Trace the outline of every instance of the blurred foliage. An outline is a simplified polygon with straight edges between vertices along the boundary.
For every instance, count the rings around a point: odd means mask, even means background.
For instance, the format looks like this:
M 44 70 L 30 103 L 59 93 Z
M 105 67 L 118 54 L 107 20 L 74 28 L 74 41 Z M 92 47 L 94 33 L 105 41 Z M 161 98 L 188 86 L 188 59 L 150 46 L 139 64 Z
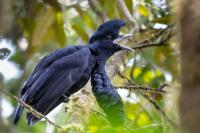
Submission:
M 4 80 L 4 85 L 12 94 L 17 95 L 21 87 L 30 74 L 36 64 L 41 57 L 58 48 L 64 47 L 68 45 L 87 44 L 89 38 L 99 25 L 108 19 L 120 18 L 127 22 L 127 26 L 122 29 L 122 33 L 130 33 L 134 28 L 130 21 L 118 7 L 116 0 L 100 0 L 91 2 L 92 0 L 42 0 L 29 1 L 27 0 L 20 0 L 16 1 L 12 1 L 11 7 L 7 8 L 3 15 L 10 15 L 14 21 L 7 20 L 5 24 L 9 21 L 10 27 L 1 32 L 1 39 L 11 40 L 14 51 L 9 59 L 13 63 L 17 64 L 22 73 L 13 79 L 9 80 Z M 161 46 L 141 49 L 137 50 L 133 53 L 125 54 L 124 62 L 120 67 L 120 73 L 128 79 L 116 75 L 113 80 L 113 84 L 117 86 L 124 85 L 129 85 L 127 79 L 134 85 L 139 85 L 151 87 L 156 89 L 164 83 L 169 81 L 169 84 L 176 83 L 178 78 L 177 46 L 173 38 L 162 43 L 162 39 L 168 35 L 159 33 L 168 28 L 173 27 L 172 14 L 169 5 L 170 1 L 150 0 L 124 0 L 125 5 L 131 15 L 139 28 L 135 34 L 135 38 L 127 44 L 132 47 L 141 42 L 161 42 Z M 124 126 L 117 128 L 112 128 L 109 124 L 105 117 L 102 116 L 103 112 L 99 108 L 96 103 L 90 107 L 96 109 L 99 113 L 88 113 L 88 121 L 84 123 L 84 127 L 77 125 L 69 120 L 69 116 L 61 109 L 55 121 L 60 125 L 65 125 L 65 133 L 70 128 L 77 132 L 100 133 L 130 133 L 134 132 L 141 133 L 168 133 L 173 132 L 173 126 L 166 119 L 142 94 L 147 92 L 133 91 L 123 89 L 118 92 L 123 92 L 123 98 L 125 106 L 126 120 Z M 0 121 L 0 126 L 3 122 L 6 128 L 1 130 L 1 132 L 9 132 L 30 133 L 48 132 L 46 122 L 42 121 L 32 127 L 27 126 L 24 115 L 17 127 L 13 127 L 11 123 L 13 116 L 9 116 L 6 121 Z M 173 121 L 177 120 L 177 114 L 170 103 L 173 101 L 164 95 L 156 95 L 160 97 L 155 98 L 153 93 L 146 94 L 157 103 L 166 113 L 169 118 Z M 7 48 L 0 48 L 0 59 L 6 58 L 10 52 Z M 5 99 L 14 107 L 17 103 L 4 95 L 0 99 Z M 1 25 L 0 29 L 3 28 L 2 23 L 5 22 L 0 20 Z M 72 112 L 81 113 L 78 109 Z M 85 107 L 85 111 L 91 108 Z M 2 119 L 3 115 L 0 115 L 0 119 Z M 85 117 L 81 114 L 79 117 Z M 4 5 L 0 5 L 2 9 Z M 58 133 L 58 130 L 53 131 Z M 170 86 L 169 89 L 174 87 Z M 162 45 L 164 43 L 167 45 Z

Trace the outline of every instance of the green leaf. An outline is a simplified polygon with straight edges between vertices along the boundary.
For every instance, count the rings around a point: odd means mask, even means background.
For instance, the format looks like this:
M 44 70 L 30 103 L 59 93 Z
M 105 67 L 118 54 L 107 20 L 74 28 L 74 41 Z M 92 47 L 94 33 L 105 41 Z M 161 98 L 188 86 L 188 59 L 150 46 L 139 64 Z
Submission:
M 65 44 L 66 42 L 66 37 L 63 26 L 62 13 L 60 12 L 59 11 L 56 15 L 55 28 L 54 26 L 55 34 L 56 38 L 59 43 L 59 44 L 62 48 Z
M 125 0 L 125 3 L 130 13 L 132 13 L 133 9 L 133 1 L 131 0 Z
M 144 112 L 140 114 L 138 118 L 137 123 L 139 126 L 143 126 L 149 124 L 150 124 L 150 122 L 149 118 L 146 114 L 145 112 Z
M 153 72 L 150 70 L 148 71 L 146 71 L 143 78 L 145 83 L 149 83 L 153 80 L 155 76 Z
M 73 24 L 72 27 L 83 40 L 83 41 L 87 42 L 89 39 L 89 37 L 85 30 L 79 25 L 77 24 Z
M 140 67 L 135 67 L 133 72 L 133 76 L 136 78 L 141 74 L 142 70 Z
M 139 13 L 140 14 L 143 16 L 148 17 L 150 16 L 150 12 L 146 6 L 139 4 L 137 8 L 137 10 Z

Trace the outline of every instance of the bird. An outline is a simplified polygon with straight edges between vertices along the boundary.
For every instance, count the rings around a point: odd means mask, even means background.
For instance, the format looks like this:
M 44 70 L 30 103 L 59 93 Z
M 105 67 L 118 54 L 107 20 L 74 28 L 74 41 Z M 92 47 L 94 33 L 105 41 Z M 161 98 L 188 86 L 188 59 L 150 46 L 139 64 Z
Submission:
M 22 89 L 20 93 L 20 100 L 29 105 L 42 114 L 46 115 L 50 112 L 56 107 L 63 102 L 67 103 L 71 95 L 81 89 L 89 80 L 91 78 L 92 87 L 92 91 L 97 100 L 98 103 L 105 113 L 107 117 L 109 122 L 114 126 L 119 126 L 123 123 L 124 119 L 123 103 L 119 95 L 115 89 L 112 85 L 106 73 L 105 68 L 106 61 L 112 56 L 115 52 L 123 50 L 130 50 L 130 48 L 124 46 L 119 44 L 115 43 L 115 39 L 119 39 L 124 37 L 118 34 L 120 30 L 126 23 L 122 20 L 118 19 L 114 19 L 106 22 L 99 26 L 97 30 L 92 35 L 89 40 L 89 45 L 85 45 L 67 46 L 63 48 L 58 49 L 42 58 L 36 66 L 32 73 L 29 77 Z M 13 115 L 13 122 L 15 126 L 20 119 L 24 108 L 22 104 L 18 104 Z M 26 116 L 28 123 L 30 126 L 41 120 L 38 118 L 29 112 L 27 112 Z M 116 118 L 116 122 L 112 120 Z
M 99 62 L 99 64 L 96 64 L 95 69 L 94 68 L 91 75 L 91 79 L 92 91 L 98 103 L 101 108 L 105 112 L 106 116 L 106 117 L 112 126 L 115 127 L 121 126 L 124 122 L 125 115 L 124 110 L 123 103 L 121 98 L 111 83 L 111 82 L 105 70 L 105 66 L 104 62 Z

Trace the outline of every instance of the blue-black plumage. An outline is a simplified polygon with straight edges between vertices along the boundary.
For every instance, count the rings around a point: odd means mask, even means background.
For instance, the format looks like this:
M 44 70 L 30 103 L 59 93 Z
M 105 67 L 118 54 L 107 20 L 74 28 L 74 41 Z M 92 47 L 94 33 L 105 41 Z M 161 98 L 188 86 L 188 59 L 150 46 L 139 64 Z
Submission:
M 112 126 L 119 126 L 123 124 L 124 119 L 124 115 L 123 104 L 121 99 L 119 95 L 112 85 L 107 75 L 106 76 L 105 66 L 107 59 L 113 55 L 116 52 L 127 48 L 120 45 L 114 43 L 114 39 L 115 40 L 120 37 L 119 32 L 120 28 L 126 24 L 121 20 L 112 20 L 102 24 L 92 36 L 89 41 L 89 45 L 72 46 L 68 46 L 64 48 L 59 49 L 42 58 L 32 73 L 21 91 L 20 95 L 20 99 L 31 106 L 39 112 L 46 115 L 62 102 L 67 102 L 69 97 L 74 93 L 81 89 L 88 81 L 91 77 L 92 89 L 95 96 L 99 105 L 104 111 L 108 119 Z M 19 120 L 23 110 L 23 106 L 19 104 L 16 109 L 14 115 L 14 124 L 17 124 Z M 41 120 L 30 113 L 27 112 L 27 120 L 29 125 L 33 125 L 38 121 Z

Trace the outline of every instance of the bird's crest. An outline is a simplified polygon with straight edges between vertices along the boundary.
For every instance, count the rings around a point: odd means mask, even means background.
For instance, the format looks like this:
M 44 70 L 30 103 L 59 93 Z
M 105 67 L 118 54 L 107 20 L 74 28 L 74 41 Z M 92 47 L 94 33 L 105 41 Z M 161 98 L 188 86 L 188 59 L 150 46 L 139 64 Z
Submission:
M 104 38 L 107 34 L 111 34 L 117 37 L 119 33 L 119 29 L 126 24 L 125 22 L 119 19 L 114 19 L 116 20 L 111 20 L 106 22 L 99 26 L 99 27 L 96 32 L 92 35 L 89 41 L 89 45 L 90 44 L 99 39 L 100 39 Z

